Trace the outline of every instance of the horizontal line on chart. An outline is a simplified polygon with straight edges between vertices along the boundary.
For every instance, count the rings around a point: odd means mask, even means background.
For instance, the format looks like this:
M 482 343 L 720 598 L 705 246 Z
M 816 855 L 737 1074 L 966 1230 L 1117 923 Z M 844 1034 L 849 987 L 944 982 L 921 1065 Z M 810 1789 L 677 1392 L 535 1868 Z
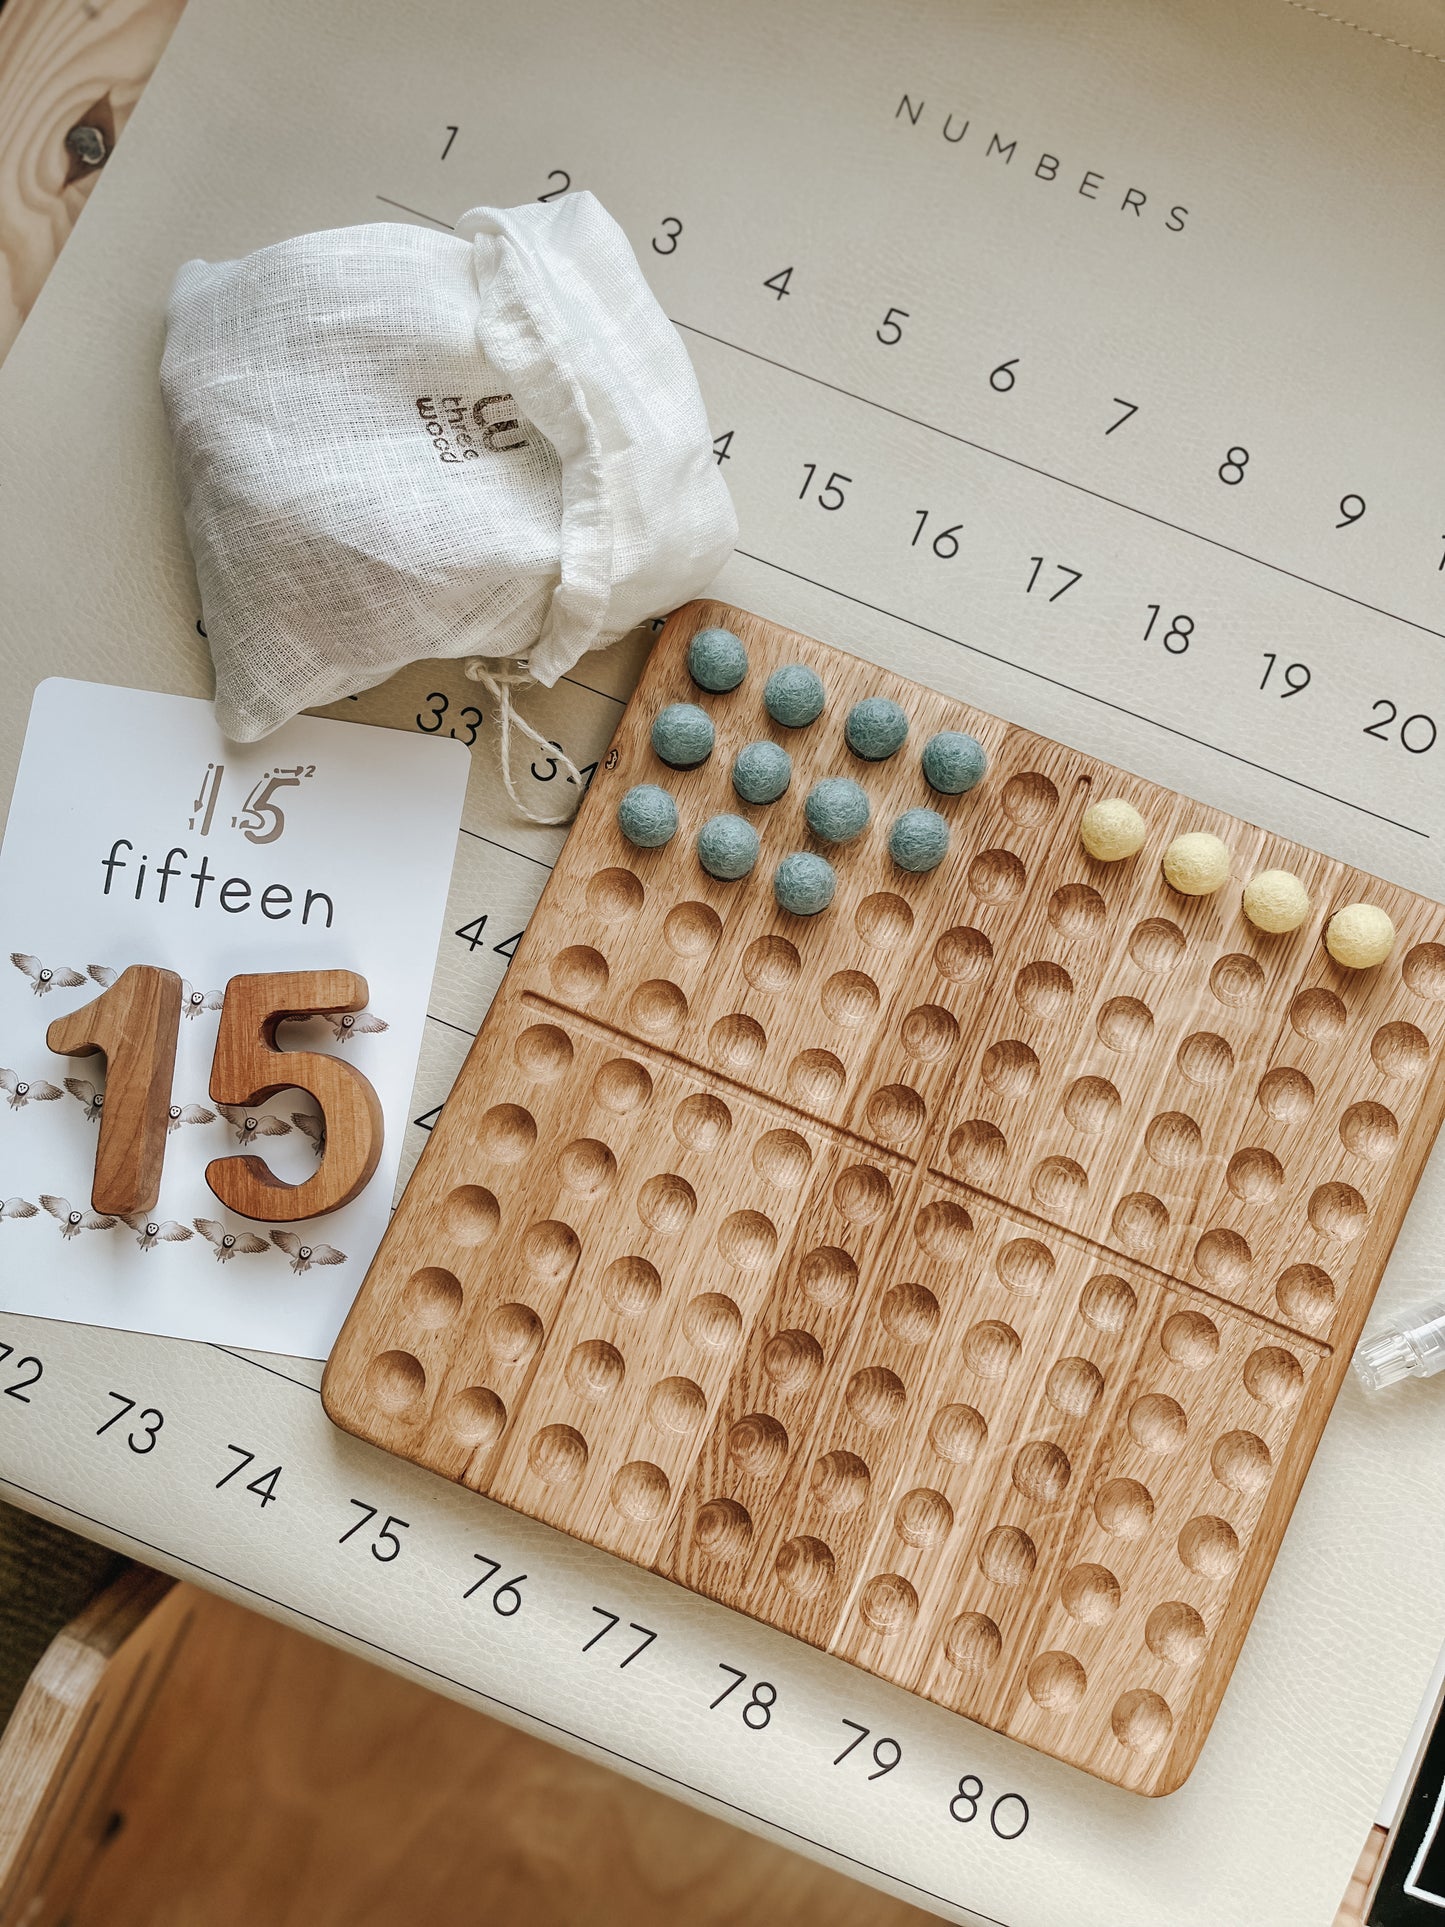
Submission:
M 582 682 L 574 676 L 566 675 L 559 679 L 615 704 L 620 707 L 625 707 L 627 699 L 595 688 Z
M 227 1356 L 310 1391 L 316 1391 L 315 1387 L 300 1379 L 224 1345 L 213 1343 L 210 1348 L 223 1353 Z
M 375 199 L 388 206 L 409 214 L 448 231 L 454 231 L 454 224 L 428 214 L 423 211 L 415 209 L 381 194 L 376 194 Z
M 1316 786 L 1133 709 L 1023 663 L 971 643 L 739 547 L 736 554 L 930 636 L 949 643 L 1142 722 L 1280 780 L 1428 841 L 1431 833 Z
M 1009 1923 L 969 1907 L 968 1902 L 927 1889 L 899 1873 L 878 1866 L 682 1778 L 512 1702 L 356 1632 L 178 1553 L 0 1474 L 0 1485 L 62 1511 L 71 1517 L 102 1528 L 192 1571 L 205 1575 L 297 1618 L 337 1634 L 343 1639 L 513 1713 L 534 1726 L 565 1735 L 606 1756 L 637 1767 L 659 1781 L 687 1789 L 719 1807 L 759 1822 L 771 1831 L 821 1848 L 830 1856 L 876 1874 L 925 1897 L 961 1909 L 991 1927 L 1009 1927 Z
M 440 1017 L 430 1012 L 426 1012 L 427 1020 L 431 1021 L 464 1035 L 475 1038 L 477 1034 L 476 1030 L 471 1030 Z
M 1445 632 L 1404 616 L 1169 519 L 896 408 L 675 318 L 673 326 L 877 411 L 984 454 L 1225 552 L 1353 605 L 1445 641 Z
M 461 833 L 482 841 L 511 855 L 544 868 L 550 872 L 554 867 L 552 863 L 537 858 L 488 836 L 461 825 Z

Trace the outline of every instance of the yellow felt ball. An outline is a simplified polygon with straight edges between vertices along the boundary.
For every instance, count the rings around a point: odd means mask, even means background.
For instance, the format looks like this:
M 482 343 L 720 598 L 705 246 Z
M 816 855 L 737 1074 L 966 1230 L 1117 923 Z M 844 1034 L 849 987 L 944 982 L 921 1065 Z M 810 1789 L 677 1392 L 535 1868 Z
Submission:
M 1098 801 L 1087 808 L 1080 822 L 1080 837 L 1085 850 L 1099 861 L 1114 862 L 1138 853 L 1146 838 L 1146 826 L 1138 810 L 1124 799 L 1111 798 Z
M 1271 933 L 1282 933 L 1296 930 L 1309 914 L 1310 900 L 1304 885 L 1293 873 L 1281 870 L 1267 870 L 1256 874 L 1244 888 L 1243 907 L 1246 917 L 1260 930 Z
M 1164 875 L 1171 886 L 1182 894 L 1196 896 L 1212 894 L 1228 879 L 1230 865 L 1230 855 L 1227 847 L 1218 837 L 1206 832 L 1193 832 L 1176 837 L 1165 851 L 1163 862 Z
M 1331 919 L 1326 932 L 1326 946 L 1332 959 L 1350 969 L 1367 969 L 1382 963 L 1389 955 L 1395 943 L 1395 928 L 1389 916 L 1381 908 L 1362 902 L 1348 905 L 1337 911 Z

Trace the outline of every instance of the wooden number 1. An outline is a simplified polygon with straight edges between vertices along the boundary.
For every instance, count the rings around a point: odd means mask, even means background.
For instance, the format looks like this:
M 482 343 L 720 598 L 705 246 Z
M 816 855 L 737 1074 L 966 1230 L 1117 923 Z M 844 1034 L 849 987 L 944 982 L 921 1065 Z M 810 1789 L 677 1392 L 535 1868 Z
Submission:
M 369 995 L 366 980 L 350 970 L 320 971 L 233 976 L 225 991 L 210 1081 L 211 1098 L 221 1104 L 252 1105 L 294 1085 L 314 1097 L 323 1112 L 326 1148 L 319 1168 L 310 1178 L 294 1186 L 277 1179 L 261 1158 L 248 1154 L 213 1160 L 206 1169 L 207 1183 L 223 1204 L 244 1217 L 291 1223 L 337 1209 L 357 1196 L 377 1168 L 384 1138 L 381 1106 L 372 1085 L 355 1066 L 315 1051 L 283 1051 L 274 1039 L 278 1024 L 288 1018 L 362 1009 Z

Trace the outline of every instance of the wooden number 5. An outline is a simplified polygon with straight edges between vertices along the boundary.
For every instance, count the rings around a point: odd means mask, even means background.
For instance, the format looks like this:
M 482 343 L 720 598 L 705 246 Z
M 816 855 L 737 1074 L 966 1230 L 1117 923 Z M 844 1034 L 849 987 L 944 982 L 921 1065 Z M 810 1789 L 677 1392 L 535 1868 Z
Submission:
M 222 1203 L 243 1217 L 292 1223 L 334 1210 L 354 1199 L 373 1175 L 384 1141 L 381 1107 L 371 1083 L 355 1066 L 315 1051 L 283 1051 L 274 1040 L 278 1024 L 288 1018 L 362 1009 L 369 995 L 365 979 L 350 970 L 235 975 L 226 987 L 210 1081 L 210 1094 L 217 1103 L 249 1106 L 293 1086 L 313 1096 L 323 1112 L 326 1150 L 314 1175 L 295 1186 L 279 1181 L 260 1157 L 246 1153 L 212 1161 L 206 1169 L 207 1183 Z

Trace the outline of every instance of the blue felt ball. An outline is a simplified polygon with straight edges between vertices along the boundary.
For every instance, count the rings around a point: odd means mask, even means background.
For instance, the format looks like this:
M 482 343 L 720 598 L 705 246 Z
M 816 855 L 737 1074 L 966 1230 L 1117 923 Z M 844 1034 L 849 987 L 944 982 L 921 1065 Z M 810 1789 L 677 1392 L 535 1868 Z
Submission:
M 741 640 L 731 631 L 717 626 L 699 631 L 691 641 L 687 655 L 687 666 L 693 681 L 707 691 L 718 693 L 729 692 L 741 683 L 747 672 L 748 658 Z
M 712 751 L 715 733 L 713 723 L 705 711 L 695 704 L 675 703 L 664 708 L 655 719 L 651 732 L 651 745 L 658 757 L 674 768 L 691 768 L 705 761 Z
M 855 780 L 844 777 L 829 777 L 821 780 L 812 787 L 805 802 L 804 811 L 809 828 L 822 840 L 832 843 L 844 843 L 856 838 L 867 827 L 871 813 L 867 794 Z
M 982 746 L 972 735 L 957 731 L 943 731 L 934 735 L 924 747 L 921 759 L 923 773 L 932 790 L 947 795 L 960 795 L 970 790 L 982 779 L 987 769 L 987 756 Z
M 787 913 L 805 916 L 817 914 L 831 904 L 836 888 L 836 875 L 831 865 L 822 857 L 806 852 L 795 852 L 784 857 L 777 867 L 774 877 L 774 891 L 779 907 Z
M 949 847 L 950 833 L 948 824 L 940 814 L 928 808 L 914 808 L 900 815 L 892 826 L 889 838 L 889 849 L 895 863 L 904 870 L 919 873 L 931 871 L 942 861 Z
M 874 697 L 857 702 L 849 712 L 845 727 L 845 737 L 850 748 L 865 760 L 880 761 L 892 756 L 902 745 L 908 733 L 908 721 L 905 713 L 897 703 L 888 698 Z
M 641 848 L 658 848 L 669 842 L 678 829 L 678 813 L 674 799 L 666 789 L 656 785 L 645 784 L 630 788 L 620 800 L 617 810 L 617 821 L 622 834 L 634 845 Z
M 792 771 L 791 758 L 781 746 L 766 738 L 748 744 L 739 752 L 734 763 L 732 778 L 734 789 L 744 801 L 755 804 L 769 804 L 782 796 L 789 786 Z
M 697 835 L 697 853 L 703 868 L 713 877 L 723 880 L 735 880 L 745 875 L 754 867 L 759 851 L 759 837 L 751 824 L 736 815 L 720 814 L 709 819 Z
M 817 719 L 825 707 L 826 693 L 820 677 L 806 665 L 792 664 L 778 668 L 768 678 L 764 692 L 765 708 L 774 721 L 787 728 L 805 727 Z

